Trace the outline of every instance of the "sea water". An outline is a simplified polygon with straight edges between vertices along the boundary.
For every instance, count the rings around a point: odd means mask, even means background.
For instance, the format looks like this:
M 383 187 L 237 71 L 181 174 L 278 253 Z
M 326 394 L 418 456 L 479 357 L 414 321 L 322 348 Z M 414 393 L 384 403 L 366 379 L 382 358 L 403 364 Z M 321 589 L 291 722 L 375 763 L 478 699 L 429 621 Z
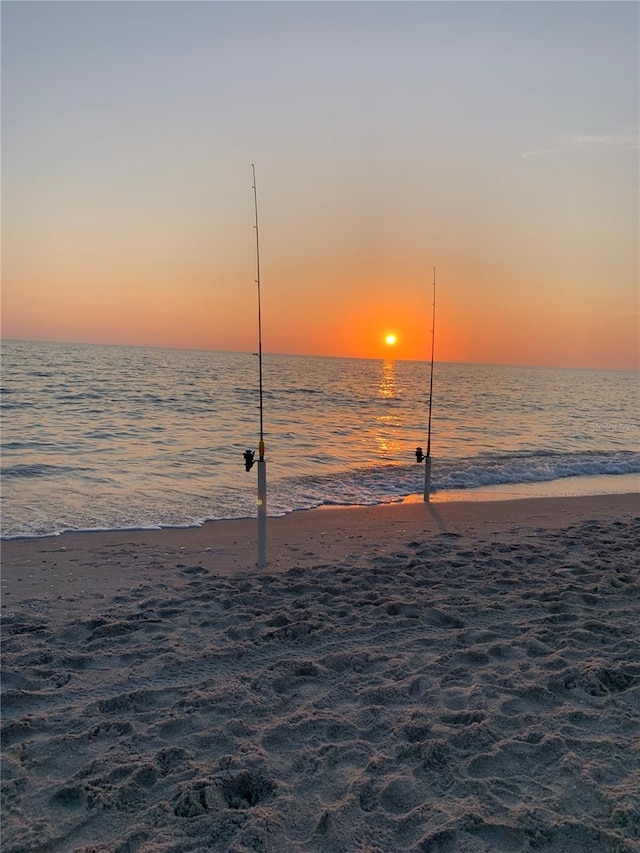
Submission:
M 16 341 L 2 343 L 2 537 L 39 536 L 74 530 L 146 528 L 197 525 L 207 520 L 256 515 L 256 468 L 245 472 L 243 451 L 257 448 L 259 436 L 258 360 L 254 354 Z M 640 393 L 637 373 L 442 363 L 435 363 L 432 417 L 432 489 L 436 498 L 459 492 L 472 496 L 479 488 L 509 484 L 513 488 L 580 477 L 585 484 L 602 475 L 616 475 L 628 481 L 640 472 Z M 415 447 L 426 450 L 430 365 L 424 362 L 263 355 L 263 396 L 269 516 L 330 504 L 372 504 L 402 500 L 423 491 L 424 468 L 415 461 Z

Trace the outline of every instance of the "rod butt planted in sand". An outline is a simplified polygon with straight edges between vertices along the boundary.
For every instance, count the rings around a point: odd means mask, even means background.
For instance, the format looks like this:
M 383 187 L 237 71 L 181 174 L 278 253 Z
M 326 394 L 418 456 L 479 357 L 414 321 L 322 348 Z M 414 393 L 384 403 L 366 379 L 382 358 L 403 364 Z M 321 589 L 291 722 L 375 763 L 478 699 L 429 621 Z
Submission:
M 267 516 L 267 495 L 266 472 L 266 462 L 264 458 L 264 442 L 260 441 L 259 456 L 257 473 L 258 489 L 257 509 L 258 525 L 258 567 L 263 568 L 266 564 L 266 538 Z
M 424 492 L 424 501 L 429 503 L 430 497 L 431 466 L 431 456 L 427 456 L 425 459 L 425 469 Z

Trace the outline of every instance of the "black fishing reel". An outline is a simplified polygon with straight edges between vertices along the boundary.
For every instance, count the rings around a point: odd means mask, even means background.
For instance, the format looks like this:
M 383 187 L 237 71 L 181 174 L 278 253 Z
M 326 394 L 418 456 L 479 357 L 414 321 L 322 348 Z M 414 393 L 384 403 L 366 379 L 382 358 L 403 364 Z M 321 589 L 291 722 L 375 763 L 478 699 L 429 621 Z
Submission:
M 422 447 L 417 447 L 415 451 L 416 460 L 417 464 L 423 462 L 426 458 L 423 452 Z
M 255 460 L 255 451 L 248 449 L 243 454 L 246 472 L 250 471 L 254 464 Z

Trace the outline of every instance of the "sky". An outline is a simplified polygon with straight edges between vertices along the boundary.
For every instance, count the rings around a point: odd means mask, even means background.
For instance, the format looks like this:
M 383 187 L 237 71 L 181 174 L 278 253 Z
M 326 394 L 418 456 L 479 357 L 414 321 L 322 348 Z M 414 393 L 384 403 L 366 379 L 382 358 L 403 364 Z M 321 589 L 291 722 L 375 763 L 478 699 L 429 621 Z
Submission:
M 639 4 L 632 2 L 361 1 L 347 2 L 229 2 L 141 0 L 137 2 L 16 2 L 2 0 L 2 336 L 11 338 L 244 351 L 257 349 L 256 248 L 251 164 L 255 164 L 258 205 L 263 352 L 430 360 L 434 269 L 436 284 L 436 360 L 617 369 L 639 368 Z

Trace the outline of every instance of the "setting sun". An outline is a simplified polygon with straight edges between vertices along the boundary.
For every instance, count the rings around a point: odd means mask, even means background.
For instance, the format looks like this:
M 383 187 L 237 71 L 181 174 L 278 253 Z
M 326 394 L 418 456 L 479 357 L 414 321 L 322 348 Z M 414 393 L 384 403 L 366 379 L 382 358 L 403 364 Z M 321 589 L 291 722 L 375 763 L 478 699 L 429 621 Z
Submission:
M 396 344 L 397 340 L 397 336 L 394 333 L 390 333 L 385 336 L 385 342 L 388 346 L 392 346 Z

